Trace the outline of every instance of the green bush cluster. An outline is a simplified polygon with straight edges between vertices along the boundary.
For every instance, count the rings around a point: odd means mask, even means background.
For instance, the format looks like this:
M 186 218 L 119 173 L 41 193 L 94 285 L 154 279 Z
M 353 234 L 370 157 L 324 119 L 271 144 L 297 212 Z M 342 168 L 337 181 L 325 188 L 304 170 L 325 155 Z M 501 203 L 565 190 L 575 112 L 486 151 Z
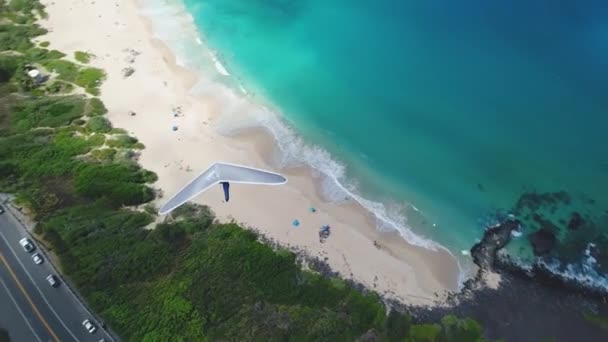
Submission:
M 109 147 L 118 148 L 141 149 L 145 148 L 142 143 L 138 142 L 137 138 L 129 136 L 124 134 L 120 134 L 111 139 L 106 142 Z
M 96 117 L 91 117 L 88 121 L 86 125 L 86 127 L 90 132 L 99 133 L 107 133 L 111 131 L 112 127 L 112 126 L 109 120 L 102 116 L 94 116 Z
M 107 113 L 107 110 L 105 106 L 102 101 L 98 98 L 94 97 L 94 98 L 89 99 L 86 111 L 86 115 L 89 116 L 96 116 L 103 115 Z
M 83 112 L 85 101 L 80 97 L 71 96 L 69 97 L 40 97 L 32 98 L 26 101 L 22 101 L 14 107 L 11 114 L 11 118 L 13 129 L 17 132 L 24 132 L 36 127 L 59 127 L 68 125 L 74 120 L 83 116 Z
M 101 149 L 96 149 L 92 151 L 91 152 L 91 157 L 92 157 L 94 161 L 102 163 L 110 163 L 113 161 L 117 151 L 115 149 L 107 148 L 103 148 Z
M 58 59 L 44 61 L 43 64 L 47 69 L 58 73 L 60 79 L 73 83 L 84 88 L 89 93 L 93 95 L 99 95 L 100 91 L 99 88 L 106 76 L 104 71 L 100 69 L 91 67 L 82 67 L 70 61 Z
M 45 86 L 45 89 L 48 94 L 56 95 L 57 94 L 67 94 L 71 93 L 74 89 L 74 88 L 73 84 L 66 82 L 65 82 L 58 80 L 54 80 Z
M 80 51 L 76 51 L 75 53 L 74 51 L 74 56 L 75 60 L 79 62 L 84 64 L 88 64 L 90 62 L 91 56 L 89 53 L 84 52 Z
M 8 24 L 0 24 L 0 51 L 14 51 L 24 53 L 30 48 L 34 47 L 34 43 L 30 39 L 45 34 L 46 30 L 35 25 L 29 25 L 25 26 Z

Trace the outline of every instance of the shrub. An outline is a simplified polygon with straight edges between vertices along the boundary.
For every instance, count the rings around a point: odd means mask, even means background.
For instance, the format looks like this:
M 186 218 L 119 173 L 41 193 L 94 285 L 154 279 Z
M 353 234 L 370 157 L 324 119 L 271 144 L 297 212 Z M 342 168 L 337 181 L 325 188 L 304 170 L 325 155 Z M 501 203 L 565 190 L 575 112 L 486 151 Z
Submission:
M 441 331 L 441 326 L 437 324 L 422 324 L 420 325 L 416 325 L 412 326 L 409 333 L 411 341 L 422 342 L 439 342 L 439 338 Z
M 89 99 L 86 113 L 88 117 L 89 116 L 96 116 L 103 115 L 107 113 L 107 109 L 103 103 L 99 98 L 95 97 L 90 99 Z
M 44 34 L 47 32 L 46 30 L 34 25 L 23 26 L 19 26 L 8 24 L 0 24 L 0 51 L 14 51 L 25 52 L 35 45 L 31 42 L 31 38 Z
M 16 12 L 23 12 L 27 13 L 32 11 L 36 8 L 36 4 L 37 2 L 33 0 L 10 0 L 9 3 L 9 9 Z
M 119 128 L 113 128 L 110 132 L 110 134 L 117 135 L 125 135 L 129 133 L 124 129 L 120 128 Z
M 58 59 L 62 58 L 66 56 L 67 55 L 57 50 L 50 50 L 47 55 L 47 58 L 50 59 Z
M 93 164 L 91 165 L 85 165 L 81 167 L 74 180 L 75 189 L 81 194 L 89 198 L 94 199 L 104 198 L 108 200 L 108 204 L 114 207 L 124 205 L 136 205 L 145 203 L 152 199 L 153 192 L 142 184 L 144 181 L 134 168 L 123 165 L 113 164 L 105 165 Z
M 75 83 L 76 79 L 78 76 L 79 69 L 77 65 L 69 61 L 65 60 L 50 60 L 42 63 L 49 70 L 58 73 L 60 79 L 70 82 Z
M 97 133 L 97 134 L 90 135 L 87 139 L 92 146 L 102 146 L 105 142 L 105 135 Z
M 39 45 L 44 48 L 48 47 L 49 45 L 50 47 L 50 42 L 48 41 L 44 41 L 39 44 Z
M 74 88 L 73 84 L 66 82 L 58 80 L 56 80 L 46 85 L 46 91 L 51 94 L 55 94 L 70 93 L 72 92 Z
M 75 80 L 76 84 L 84 88 L 89 93 L 96 96 L 100 94 L 99 87 L 105 78 L 105 72 L 101 69 L 89 67 L 90 68 L 85 68 L 79 71 Z
M 91 56 L 89 53 L 84 52 L 80 51 L 76 51 L 75 53 L 74 51 L 74 57 L 76 60 L 77 61 L 84 64 L 88 64 L 90 62 Z
M 89 119 L 87 123 L 86 127 L 89 131 L 99 133 L 109 133 L 112 128 L 112 126 L 110 122 L 105 118 L 100 116 L 96 116 Z
M 0 83 L 8 82 L 15 74 L 19 70 L 23 70 L 22 67 L 23 62 L 21 58 L 13 56 L 5 55 L 0 55 Z
M 139 143 L 137 139 L 133 137 L 127 135 L 121 134 L 122 135 L 118 135 L 113 139 L 107 141 L 107 145 L 110 147 L 117 148 L 127 148 L 142 149 L 144 148 L 143 144 Z
M 58 127 L 69 124 L 75 119 L 80 118 L 83 114 L 84 100 L 79 97 L 62 97 L 44 98 L 25 100 L 16 105 L 11 118 L 13 129 L 19 132 L 23 132 L 36 127 Z
M 113 161 L 117 151 L 115 149 L 107 148 L 101 148 L 103 149 L 98 149 L 94 150 L 91 152 L 91 156 L 95 161 L 103 163 L 109 163 Z

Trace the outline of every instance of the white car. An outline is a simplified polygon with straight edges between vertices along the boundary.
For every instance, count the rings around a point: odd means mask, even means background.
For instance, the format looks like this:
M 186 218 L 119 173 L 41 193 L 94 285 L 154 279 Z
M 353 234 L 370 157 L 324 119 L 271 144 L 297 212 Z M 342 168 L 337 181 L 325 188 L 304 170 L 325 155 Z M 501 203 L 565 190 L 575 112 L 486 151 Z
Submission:
M 39 253 L 35 253 L 32 257 L 35 263 L 38 264 L 38 265 L 43 263 L 43 259 L 41 255 Z
M 52 287 L 56 287 L 59 286 L 59 282 L 58 278 L 54 275 L 50 275 L 46 278 L 48 282 Z
M 29 253 L 33 251 L 35 248 L 32 242 L 27 238 L 22 238 L 19 242 L 25 251 Z
M 86 328 L 88 332 L 92 334 L 96 332 L 97 328 L 89 319 L 85 319 L 82 323 L 82 325 Z

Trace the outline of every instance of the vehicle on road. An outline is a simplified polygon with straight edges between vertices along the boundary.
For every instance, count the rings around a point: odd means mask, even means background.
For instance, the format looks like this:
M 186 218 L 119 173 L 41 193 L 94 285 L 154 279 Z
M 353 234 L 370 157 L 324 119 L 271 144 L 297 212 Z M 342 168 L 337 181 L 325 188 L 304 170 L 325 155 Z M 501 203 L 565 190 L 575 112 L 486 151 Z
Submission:
M 0 204 L 0 214 L 3 214 L 5 210 L 4 209 Z
M 52 287 L 56 287 L 59 286 L 59 282 L 58 278 L 54 275 L 50 275 L 46 277 L 46 278 L 48 282 Z
M 88 332 L 92 334 L 96 332 L 97 328 L 89 319 L 85 319 L 82 323 L 82 324 Z
M 38 265 L 43 263 L 43 259 L 41 255 L 38 253 L 36 253 L 32 255 L 32 257 L 35 263 L 38 264 Z
M 35 248 L 32 242 L 27 238 L 22 238 L 19 242 L 25 251 L 29 253 L 33 251 Z

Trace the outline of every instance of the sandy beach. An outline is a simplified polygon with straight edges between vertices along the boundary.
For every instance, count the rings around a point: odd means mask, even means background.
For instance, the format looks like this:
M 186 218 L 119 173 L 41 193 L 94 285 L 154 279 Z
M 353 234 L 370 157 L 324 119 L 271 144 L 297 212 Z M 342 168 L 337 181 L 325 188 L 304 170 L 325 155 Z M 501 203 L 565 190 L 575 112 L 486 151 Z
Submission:
M 42 0 L 49 15 L 41 24 L 50 31 L 38 40 L 50 42 L 50 48 L 66 52 L 71 60 L 75 51 L 84 51 L 95 55 L 90 64 L 107 71 L 107 79 L 101 89 L 101 97 L 109 110 L 108 117 L 114 126 L 125 129 L 145 145 L 139 160 L 144 167 L 157 173 L 159 180 L 154 186 L 170 196 L 213 162 L 218 160 L 274 170 L 285 174 L 289 180 L 287 185 L 276 187 L 233 186 L 230 203 L 223 203 L 220 186 L 196 198 L 197 203 L 209 205 L 221 220 L 233 219 L 254 228 L 283 245 L 302 250 L 326 260 L 332 268 L 346 278 L 351 278 L 382 294 L 408 304 L 429 305 L 447 290 L 456 290 L 459 271 L 456 259 L 446 251 L 435 252 L 408 244 L 395 233 L 381 233 L 376 230 L 374 218 L 357 203 L 326 204 L 318 194 L 312 171 L 305 168 L 277 170 L 268 162 L 274 147 L 273 139 L 259 130 L 233 137 L 221 135 L 214 129 L 214 123 L 223 118 L 219 115 L 221 103 L 210 96 L 194 96 L 189 93 L 199 76 L 177 65 L 175 57 L 167 46 L 155 38 L 148 20 L 141 16 L 136 1 Z M 332 227 L 331 237 L 324 243 L 319 243 L 318 228 L 326 224 Z M 130 66 L 136 70 L 130 77 L 123 77 L 123 69 Z M 172 109 L 180 105 L 182 114 L 174 118 Z M 302 222 L 298 228 L 291 225 L 294 218 Z M 314 213 L 308 211 L 311 206 L 318 210 Z M 163 203 L 162 197 L 156 205 Z

